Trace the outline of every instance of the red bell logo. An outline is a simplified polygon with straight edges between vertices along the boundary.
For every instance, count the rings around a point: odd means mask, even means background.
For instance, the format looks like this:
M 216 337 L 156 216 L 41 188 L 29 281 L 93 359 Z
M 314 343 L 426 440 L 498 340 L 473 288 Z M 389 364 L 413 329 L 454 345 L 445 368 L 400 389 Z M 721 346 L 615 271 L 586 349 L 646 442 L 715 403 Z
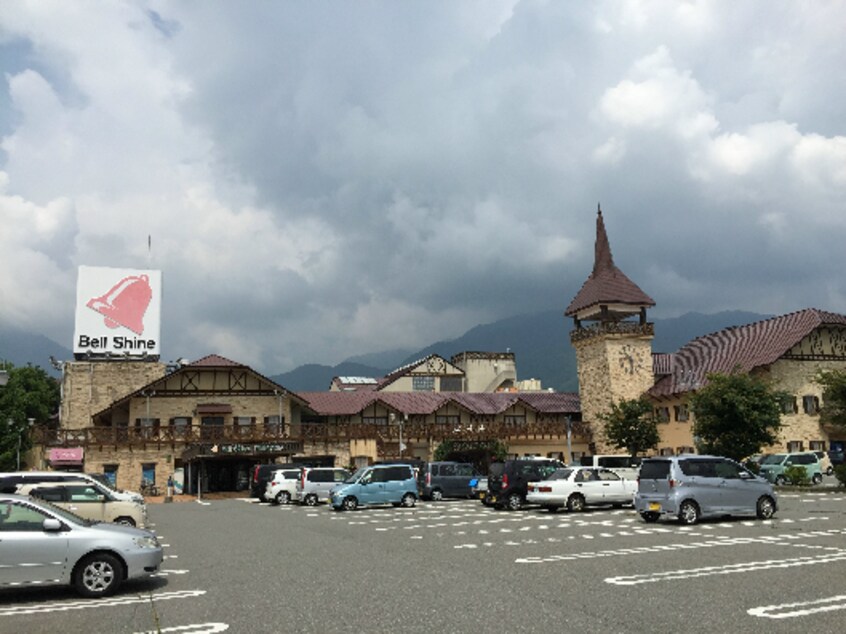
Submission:
M 152 298 L 152 292 L 147 274 L 138 276 L 127 276 L 113 286 L 109 292 L 99 297 L 93 298 L 85 305 L 104 316 L 105 325 L 110 328 L 125 327 L 139 335 L 144 333 L 143 317 Z

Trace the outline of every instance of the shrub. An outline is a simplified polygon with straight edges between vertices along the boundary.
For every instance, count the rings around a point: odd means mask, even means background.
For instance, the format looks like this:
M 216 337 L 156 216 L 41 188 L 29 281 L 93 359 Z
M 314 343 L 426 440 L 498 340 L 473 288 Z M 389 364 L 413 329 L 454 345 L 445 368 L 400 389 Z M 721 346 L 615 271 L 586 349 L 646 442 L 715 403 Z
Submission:
M 834 468 L 834 474 L 836 478 L 839 482 L 841 486 L 846 486 L 846 463 L 842 463 Z
M 805 468 L 801 466 L 795 465 L 785 468 L 784 475 L 790 484 L 798 486 L 806 486 L 810 485 L 810 479 Z

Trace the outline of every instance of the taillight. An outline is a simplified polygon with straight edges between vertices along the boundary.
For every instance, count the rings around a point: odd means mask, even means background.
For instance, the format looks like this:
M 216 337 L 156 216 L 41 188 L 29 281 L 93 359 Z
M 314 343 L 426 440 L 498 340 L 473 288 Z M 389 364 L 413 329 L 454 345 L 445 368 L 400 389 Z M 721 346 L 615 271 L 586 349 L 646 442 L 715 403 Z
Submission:
M 426 486 L 430 486 L 431 484 L 431 473 L 427 472 L 425 478 L 425 484 Z
M 271 486 L 275 486 L 277 483 L 275 481 L 271 481 Z
M 674 488 L 677 484 L 675 480 L 674 479 L 670 479 L 668 480 L 669 488 Z
M 501 482 L 501 488 L 505 490 L 508 486 L 508 478 L 507 474 L 503 474 Z
M 301 488 L 303 488 L 304 490 L 306 479 L 306 472 L 304 469 L 301 474 Z
M 540 486 L 542 487 L 538 487 L 538 491 L 541 492 L 551 493 L 553 491 L 552 490 L 551 486 Z
M 253 476 L 253 482 L 257 483 L 258 481 L 259 467 L 257 464 L 254 469 Z

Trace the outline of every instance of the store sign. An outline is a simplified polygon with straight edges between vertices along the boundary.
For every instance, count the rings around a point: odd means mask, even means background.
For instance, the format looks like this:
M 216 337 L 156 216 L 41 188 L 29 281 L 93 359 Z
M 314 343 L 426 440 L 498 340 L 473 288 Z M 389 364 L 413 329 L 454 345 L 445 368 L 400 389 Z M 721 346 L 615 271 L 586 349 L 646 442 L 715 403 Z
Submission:
M 211 453 L 226 454 L 248 454 L 271 453 L 295 453 L 302 450 L 301 443 L 296 440 L 291 442 L 274 443 L 242 444 L 214 445 L 211 449 Z
M 94 356 L 159 356 L 160 349 L 161 271 L 80 266 L 78 276 L 75 327 L 73 350 L 75 354 L 88 354 Z

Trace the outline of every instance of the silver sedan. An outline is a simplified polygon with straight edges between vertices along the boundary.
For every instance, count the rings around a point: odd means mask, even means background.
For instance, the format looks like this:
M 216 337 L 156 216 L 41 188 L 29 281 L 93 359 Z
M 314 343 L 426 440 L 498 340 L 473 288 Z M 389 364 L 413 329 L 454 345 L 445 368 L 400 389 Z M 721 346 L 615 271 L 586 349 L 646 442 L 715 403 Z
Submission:
M 53 584 L 72 584 L 81 595 L 88 597 L 102 597 L 114 593 L 123 581 L 147 576 L 157 571 L 163 559 L 162 547 L 153 533 L 128 526 L 88 521 L 48 503 L 23 496 L 3 494 L 0 498 L 0 588 Z

